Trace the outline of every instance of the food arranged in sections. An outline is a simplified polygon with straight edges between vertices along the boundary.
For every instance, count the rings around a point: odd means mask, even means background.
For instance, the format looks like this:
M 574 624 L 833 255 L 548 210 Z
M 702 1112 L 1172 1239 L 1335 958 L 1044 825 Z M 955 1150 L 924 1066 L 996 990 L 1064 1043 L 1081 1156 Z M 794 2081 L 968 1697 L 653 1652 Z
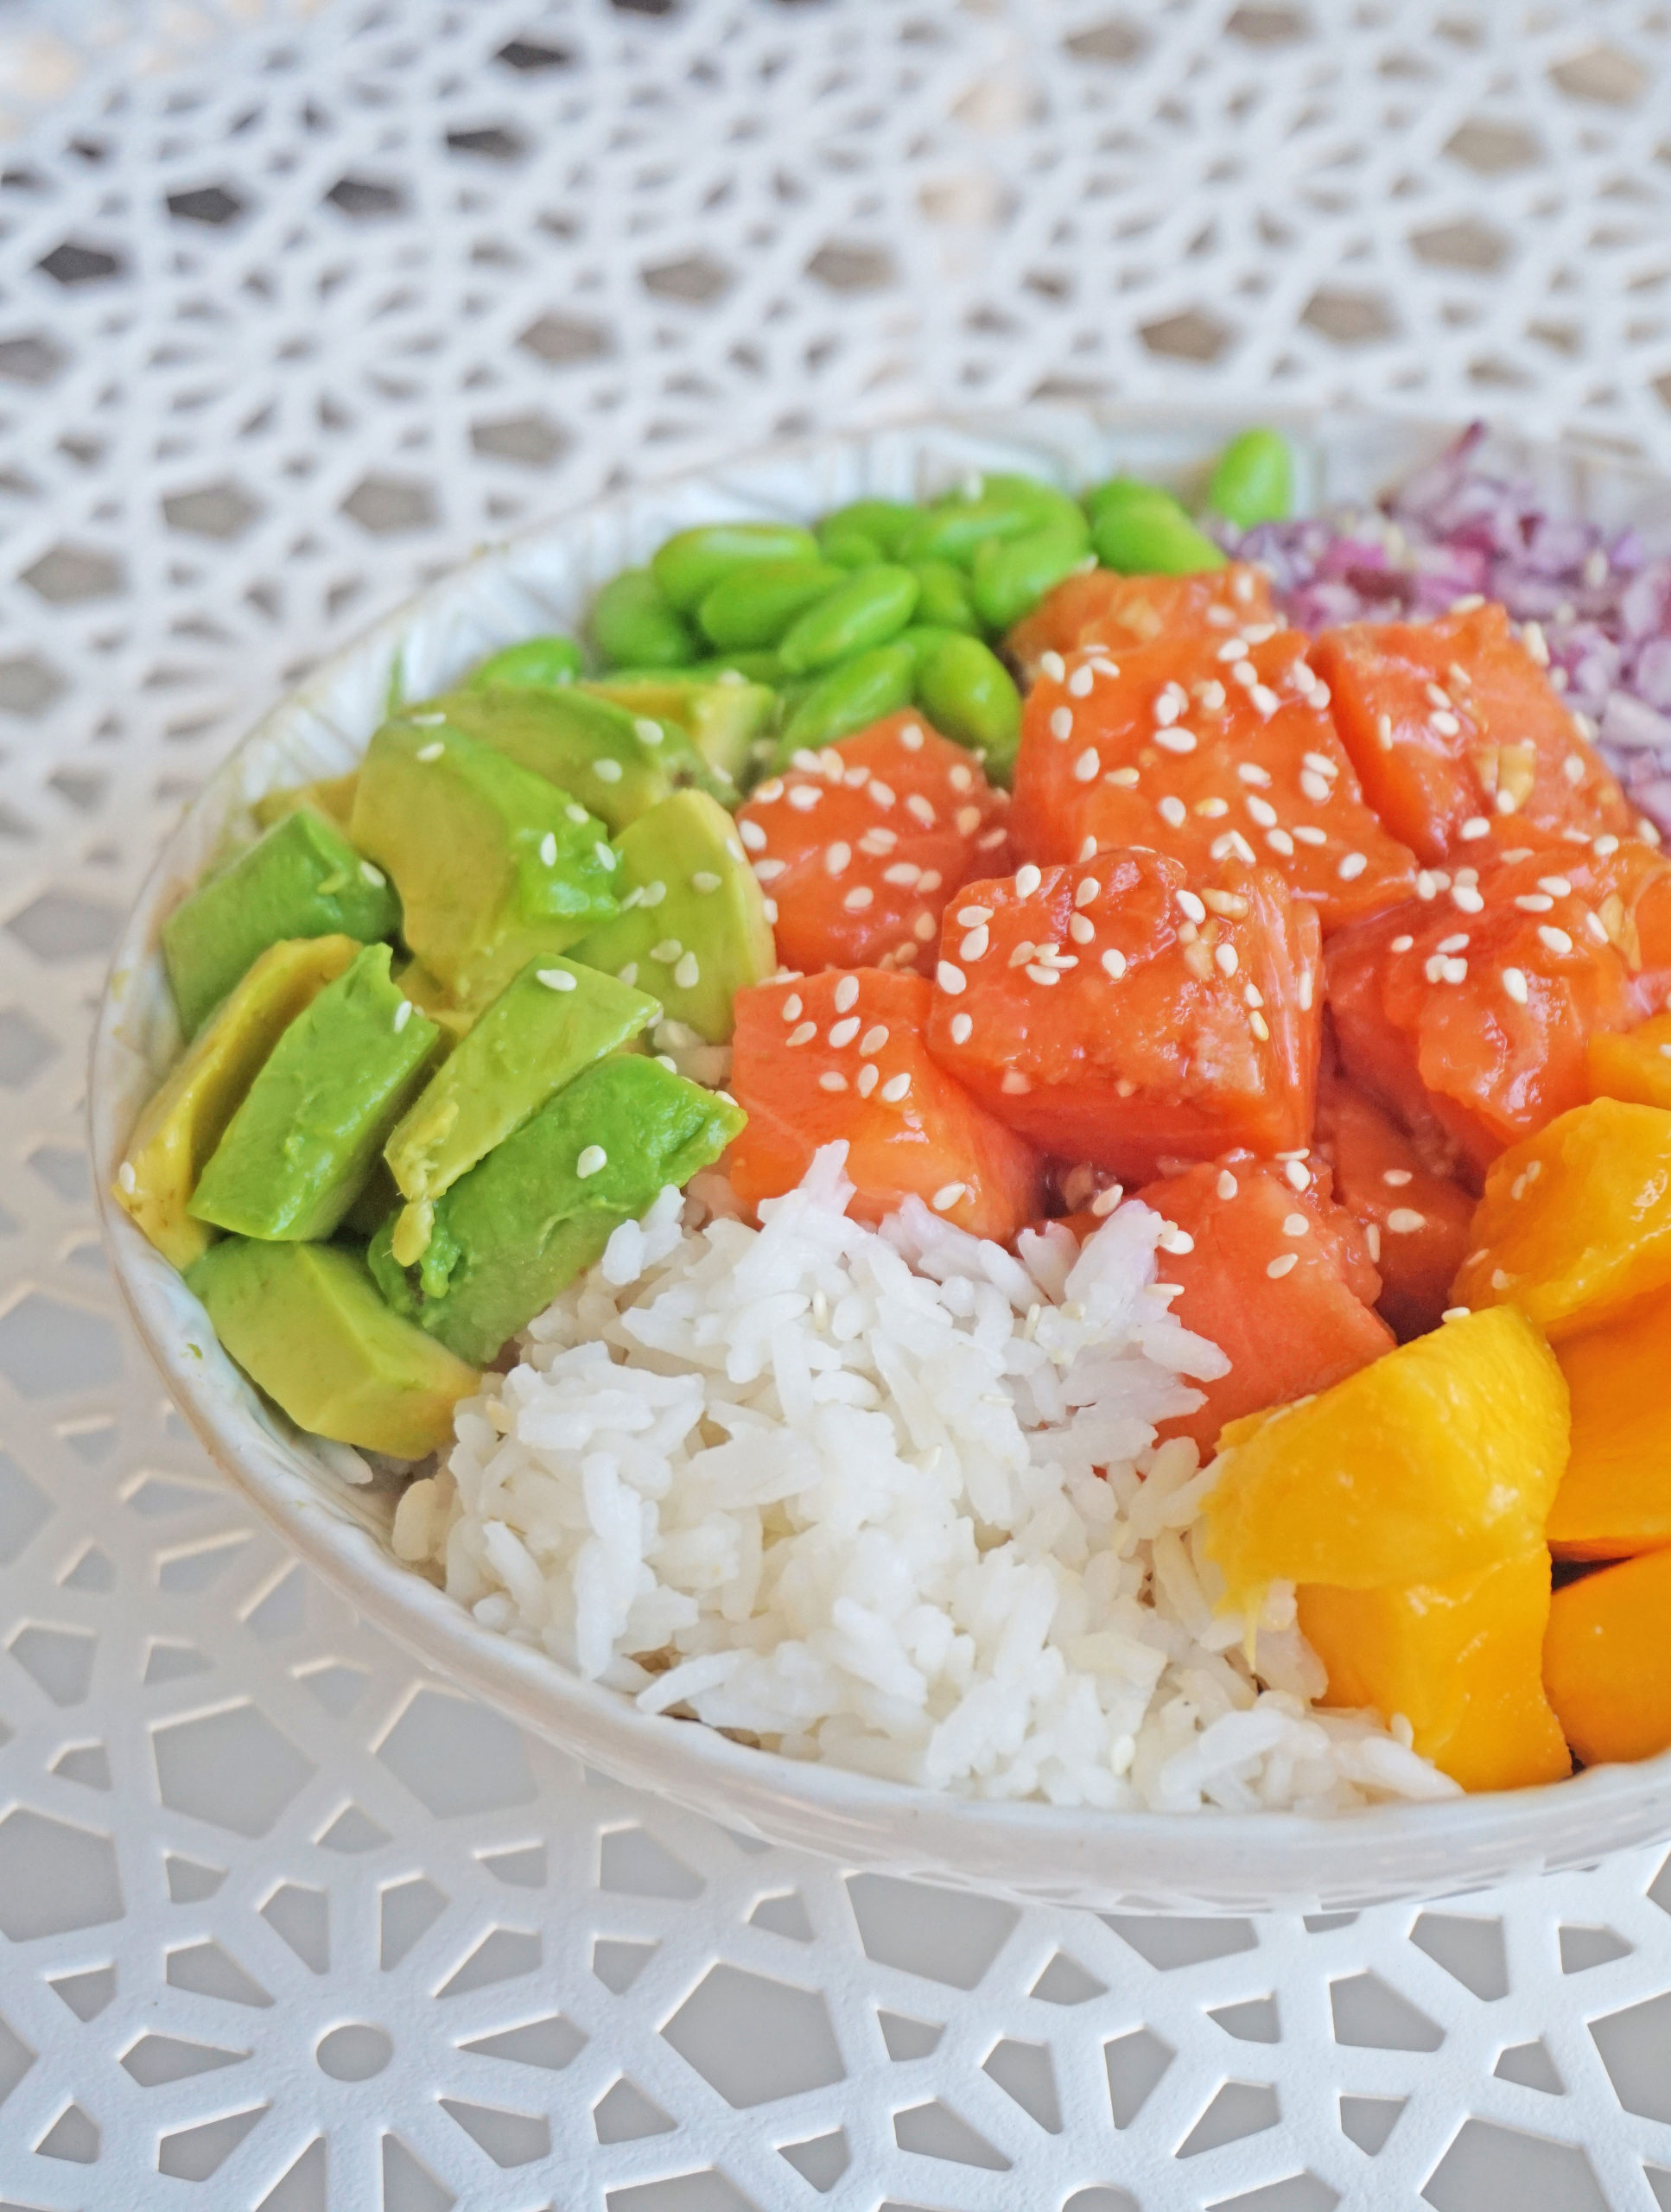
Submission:
M 683 531 L 596 595 L 588 642 L 536 638 L 497 654 L 440 697 L 397 704 L 352 775 L 264 799 L 255 829 L 169 917 L 162 944 L 185 1046 L 132 1135 L 118 1196 L 199 1295 L 226 1351 L 303 1428 L 405 1461 L 442 1451 L 484 1369 L 665 1189 L 717 1167 L 746 1213 L 798 1185 L 822 1146 L 844 1144 L 855 1217 L 876 1224 L 907 1199 L 998 1245 L 1052 1217 L 1086 1239 L 1131 1195 L 1165 1217 L 1163 1296 L 1229 1363 L 1163 1430 L 1217 1461 L 1201 1538 L 1228 1606 L 1255 1618 L 1271 1584 L 1289 1584 L 1334 1705 L 1370 1707 L 1466 1789 L 1514 1787 L 1671 1745 L 1671 1446 L 1661 1378 L 1671 1318 L 1671 866 L 1551 678 L 1541 635 L 1476 595 L 1429 618 L 1292 628 L 1268 568 L 1224 550 L 1288 512 L 1292 467 L 1283 440 L 1253 430 L 1220 457 L 1203 518 L 1158 486 L 1119 476 L 1078 498 L 1026 477 L 988 475 L 922 504 L 866 499 L 804 526 L 747 519 Z

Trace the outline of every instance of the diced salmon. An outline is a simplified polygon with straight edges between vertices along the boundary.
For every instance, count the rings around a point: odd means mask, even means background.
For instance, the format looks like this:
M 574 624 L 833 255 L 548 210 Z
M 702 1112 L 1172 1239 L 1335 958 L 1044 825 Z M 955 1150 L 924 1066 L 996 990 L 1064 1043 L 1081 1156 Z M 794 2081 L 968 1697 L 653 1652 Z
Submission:
M 1316 1154 L 1331 1166 L 1336 1201 L 1359 1224 L 1382 1280 L 1376 1307 L 1402 1342 L 1436 1327 L 1451 1300 L 1451 1287 L 1469 1247 L 1474 1198 L 1461 1184 L 1430 1168 L 1404 1130 L 1357 1086 L 1325 1065 L 1319 1081 L 1314 1142 Z
M 1217 569 L 1181 575 L 1152 574 L 1124 575 L 1100 568 L 1070 575 L 1008 632 L 1005 647 L 1028 684 L 1038 677 L 1046 652 L 1069 657 L 1086 648 L 1097 647 L 1112 653 L 1150 644 L 1158 639 L 1223 638 L 1239 624 L 1274 620 L 1270 582 L 1264 569 L 1234 562 Z

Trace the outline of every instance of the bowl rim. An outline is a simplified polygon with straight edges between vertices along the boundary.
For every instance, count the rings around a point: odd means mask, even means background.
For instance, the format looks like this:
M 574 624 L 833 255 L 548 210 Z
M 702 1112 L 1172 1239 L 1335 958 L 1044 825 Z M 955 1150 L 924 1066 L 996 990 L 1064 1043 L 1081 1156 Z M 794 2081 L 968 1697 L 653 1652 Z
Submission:
M 151 954 L 192 829 L 225 779 L 279 720 L 356 664 L 391 648 L 493 566 L 651 499 L 763 467 L 779 469 L 892 435 L 957 434 L 1019 442 L 1089 429 L 1116 435 L 1157 426 L 1216 435 L 1246 424 L 1247 408 L 1112 406 L 928 413 L 816 438 L 773 443 L 607 493 L 483 547 L 359 632 L 268 708 L 215 768 L 163 842 L 123 925 L 101 992 L 88 1055 L 87 1113 L 98 1217 L 108 1260 L 140 1340 L 213 1462 L 295 1553 L 414 1657 L 457 1687 L 615 1779 L 656 1792 L 734 1828 L 861 1866 L 981 1888 L 1027 1902 L 1064 1901 L 1157 1911 L 1349 1909 L 1400 1895 L 1444 1895 L 1671 1834 L 1671 1751 L 1632 1764 L 1595 1767 L 1560 1783 L 1418 1803 L 1387 1802 L 1338 1813 L 1113 1810 L 952 1795 L 740 1745 L 700 1724 L 641 1712 L 628 1696 L 578 1676 L 547 1654 L 480 1625 L 463 1606 L 391 1554 L 345 1483 L 340 1509 L 327 1510 L 294 1463 L 317 1439 L 293 1446 L 251 1390 L 211 1389 L 206 1349 L 180 1326 L 181 1300 L 194 1309 L 214 1360 L 225 1362 L 197 1303 L 116 1201 L 111 1173 L 126 1136 L 114 1096 L 127 985 Z M 1361 428 L 1379 423 L 1438 447 L 1463 426 L 1385 409 L 1338 408 L 1320 414 Z M 1644 464 L 1542 440 L 1549 458 L 1662 486 L 1667 479 Z M 1259 417 L 1303 436 L 1317 429 L 1319 412 L 1261 408 Z M 1408 1866 L 1388 1882 L 1389 1853 Z

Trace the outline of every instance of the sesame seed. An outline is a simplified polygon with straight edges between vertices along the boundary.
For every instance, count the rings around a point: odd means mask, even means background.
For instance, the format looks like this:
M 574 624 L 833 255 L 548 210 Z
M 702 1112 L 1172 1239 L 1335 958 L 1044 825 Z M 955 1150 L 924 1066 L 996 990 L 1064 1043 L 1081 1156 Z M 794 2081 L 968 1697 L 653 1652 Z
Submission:
M 810 811 L 820 803 L 823 792 L 816 785 L 806 783 L 791 786 L 786 793 L 787 803 L 791 809 L 803 812 Z M 753 849 L 758 849 L 758 846 L 747 833 L 753 829 L 759 843 L 764 844 L 765 835 L 757 823 L 746 820 L 740 825 L 744 842 Z
M 1397 936 L 1390 941 L 1389 950 L 1395 954 L 1407 952 L 1412 949 L 1414 944 L 1414 938 L 1407 933 Z
M 1103 780 L 1112 786 L 1121 788 L 1134 788 L 1140 780 L 1140 772 L 1134 766 L 1123 766 L 1109 772 Z M 1095 849 L 1094 840 L 1090 849 Z
M 1490 822 L 1486 817 L 1477 816 L 1464 821 L 1458 835 L 1465 841 L 1476 841 L 1490 835 Z
M 1440 955 L 1447 955 L 1464 950 L 1468 947 L 1470 941 L 1467 932 L 1458 932 L 1440 940 L 1436 949 Z
M 584 808 L 575 803 L 566 804 L 563 810 L 567 819 L 578 825 L 584 825 L 590 818 Z
M 1607 929 L 1597 913 L 1586 909 L 1584 918 L 1586 931 L 1595 943 L 1601 944 L 1609 942 Z
M 537 971 L 537 981 L 546 988 L 558 993 L 570 993 L 577 989 L 577 978 L 565 969 L 543 969 Z
M 1472 1309 L 1465 1305 L 1449 1306 L 1442 1311 L 1441 1319 L 1442 1322 L 1450 1322 L 1470 1317 Z
M 950 1033 L 953 1043 L 960 1045 L 966 1043 L 972 1033 L 973 1026 L 972 1018 L 968 1013 L 961 1011 L 953 1016 L 950 1024 Z
M 662 880 L 656 879 L 641 887 L 639 893 L 640 904 L 646 908 L 652 908 L 661 903 L 666 895 L 667 887 Z
M 1228 639 L 1217 650 L 1216 658 L 1220 663 L 1231 663 L 1246 659 L 1248 656 L 1248 648 L 1243 638 L 1237 636 Z
M 1096 931 L 1095 925 L 1089 917 L 1082 913 L 1077 912 L 1071 916 L 1068 925 L 1069 934 L 1074 943 L 1083 945 L 1095 942 Z
M 881 1050 L 887 1043 L 890 1033 L 886 1025 L 874 1025 L 866 1030 L 860 1044 L 861 1057 L 872 1057 Z M 836 1041 L 832 1032 L 831 1042 Z
M 1394 734 L 1390 715 L 1382 711 L 1376 717 L 1376 734 L 1381 749 L 1391 750 L 1394 741 Z
M 1155 742 L 1167 752 L 1179 755 L 1185 755 L 1197 750 L 1198 741 L 1194 733 L 1181 727 L 1159 729 L 1155 732 Z
M 557 857 L 557 847 L 555 834 L 549 831 L 542 838 L 539 848 L 539 857 L 543 864 L 548 868 L 555 866 Z
M 1016 893 L 1023 898 L 1032 897 L 1039 888 L 1042 882 L 1042 872 L 1036 864 L 1027 862 L 1016 871 L 1013 880 Z
M 1257 1009 L 1262 1007 L 1264 1001 L 1262 995 L 1255 982 L 1249 982 L 1243 986 L 1243 1003 L 1251 1008 Z
M 1073 726 L 1073 716 L 1071 709 L 1064 706 L 1059 706 L 1052 710 L 1049 718 L 1048 727 L 1052 738 L 1064 742 L 1071 736 Z
M 1294 850 L 1293 838 L 1287 831 L 1279 828 L 1273 828 L 1266 833 L 1265 842 L 1268 847 L 1284 857 L 1293 857 Z
M 870 857 L 881 857 L 893 849 L 898 842 L 897 832 L 880 827 L 874 827 L 866 831 L 858 841 L 858 849 Z
M 902 887 L 913 887 L 920 882 L 924 872 L 917 864 L 906 861 L 893 863 L 883 871 L 883 880 L 892 886 Z
M 827 848 L 824 855 L 824 864 L 827 873 L 832 877 L 839 876 L 851 862 L 853 848 L 844 841 L 836 841 Z
M 424 727 L 443 726 L 447 718 L 443 712 L 414 713 L 409 718 L 413 726 Z
M 819 1088 L 827 1092 L 844 1091 L 848 1087 L 846 1076 L 836 1071 L 824 1071 L 818 1077 Z
M 1180 911 L 1191 920 L 1198 924 L 1204 922 L 1206 916 L 1206 908 L 1200 898 L 1191 890 L 1185 888 L 1176 893 L 1176 903 Z
M 1268 719 L 1277 711 L 1280 705 L 1280 700 L 1275 692 L 1263 684 L 1255 684 L 1249 689 L 1249 700 L 1261 715 Z
M 885 811 L 890 810 L 896 802 L 896 795 L 893 788 L 879 779 L 873 777 L 868 787 L 868 796 L 872 803 Z
M 867 1098 L 875 1089 L 880 1078 L 880 1072 L 874 1063 L 867 1062 L 861 1067 L 855 1080 L 855 1089 L 861 1097 Z
M 1311 847 L 1321 847 L 1327 843 L 1327 833 L 1313 825 L 1294 824 L 1291 835 L 1297 840 Z
M 1583 783 L 1586 773 L 1585 764 L 1581 756 L 1573 753 L 1567 755 L 1563 763 L 1563 773 L 1571 785 L 1576 786 Z
M 1541 925 L 1536 932 L 1540 941 L 1549 951 L 1558 956 L 1564 956 L 1571 953 L 1573 949 L 1573 940 L 1565 930 L 1548 925 Z
M 1365 1244 L 1372 1262 L 1378 1265 L 1381 1258 L 1381 1233 L 1379 1224 L 1371 1222 L 1362 1226 Z
M 599 779 L 611 785 L 621 782 L 624 772 L 621 763 L 607 756 L 603 756 L 592 762 L 592 771 Z
M 1175 1224 L 1166 1224 L 1157 1239 L 1158 1248 L 1172 1255 L 1183 1255 L 1194 1251 L 1194 1239 L 1189 1233 Z
M 1619 839 L 1609 832 L 1592 840 L 1592 850 L 1599 857 L 1610 857 L 1618 850 Z
M 1100 964 L 1106 975 L 1112 980 L 1119 980 L 1126 974 L 1128 965 L 1126 957 L 1119 949 L 1111 947 L 1105 950 L 1100 957 Z
M 1168 683 L 1156 697 L 1153 708 L 1153 720 L 1158 726 L 1164 728 L 1177 721 L 1187 704 L 1187 696 L 1175 680 Z
M 1526 912 L 1541 913 L 1551 912 L 1554 902 L 1552 897 L 1542 892 L 1516 894 L 1514 902 L 1516 908 Z
M 679 939 L 670 937 L 651 948 L 648 957 L 658 964 L 671 966 L 681 957 L 683 949 Z
M 918 915 L 912 924 L 912 934 L 919 943 L 926 944 L 937 935 L 937 927 L 935 917 L 930 912 L 925 911 Z
M 607 1154 L 602 1147 L 594 1144 L 583 1148 L 577 1158 L 575 1173 L 579 1179 L 587 1179 L 601 1171 L 607 1164 Z
M 1484 897 L 1473 885 L 1459 882 L 1452 887 L 1452 901 L 1458 910 L 1465 913 L 1478 914 L 1484 911 L 1485 903 Z
M 1301 1192 L 1310 1186 L 1311 1173 L 1303 1159 L 1293 1158 L 1284 1161 L 1284 1173 L 1292 1188 Z
M 415 758 L 422 763 L 432 763 L 442 757 L 445 748 L 442 741 L 433 741 L 416 749 Z
M 636 986 L 639 971 L 638 962 L 632 961 L 626 963 L 617 971 L 617 979 L 629 987 Z
M 1284 1277 L 1297 1266 L 1299 1255 L 1292 1251 L 1279 1255 L 1268 1263 L 1266 1269 L 1267 1276 L 1273 1280 L 1279 1280 Z
M 945 1213 L 966 1195 L 967 1186 L 963 1182 L 955 1182 L 945 1185 L 935 1192 L 931 1203 L 934 1211 Z
M 1098 849 L 1096 836 L 1088 834 L 1083 840 L 1077 857 L 1081 862 L 1090 859 Z M 1001 839 L 1005 833 L 1001 831 L 995 834 Z
M 764 850 L 767 841 L 765 830 L 758 823 L 747 818 L 739 823 L 739 833 L 744 845 L 749 851 L 757 853 Z M 789 795 L 792 805 L 799 801 L 803 791 L 811 790 L 814 801 L 819 796 L 812 786 L 801 786 Z
M 902 726 L 899 733 L 899 742 L 905 750 L 914 753 L 921 749 L 924 743 L 924 732 L 918 724 L 912 722 Z
M 861 1026 L 860 1018 L 855 1014 L 851 1014 L 833 1025 L 828 1033 L 827 1043 L 833 1048 L 841 1049 L 851 1043 L 857 1035 Z
M 1424 870 L 1418 873 L 1415 882 L 1415 888 L 1419 898 L 1425 901 L 1431 901 L 1437 894 L 1439 885 L 1433 872 Z
M 763 884 L 773 881 L 787 869 L 788 862 L 776 858 L 765 858 L 753 863 L 753 871 L 758 881 Z M 699 890 L 717 889 L 720 880 L 716 876 L 692 877 L 693 886 Z
M 1047 650 L 1040 657 L 1040 671 L 1051 680 L 1058 683 L 1064 681 L 1066 672 L 1065 663 L 1061 654 L 1052 650 Z
M 1055 986 L 1061 979 L 1055 967 L 1035 963 L 1026 966 L 1025 974 L 1036 983 L 1048 987 Z
M 1085 697 L 1093 688 L 1095 678 L 1093 670 L 1088 665 L 1083 665 L 1074 671 L 1067 681 L 1067 689 L 1071 695 L 1077 697 Z
M 971 836 L 980 825 L 982 817 L 980 808 L 971 804 L 958 810 L 954 817 L 954 825 L 960 836 Z
M 1197 815 L 1204 818 L 1218 818 L 1229 811 L 1229 803 L 1221 797 L 1214 795 L 1196 801 L 1194 810 Z
M 938 818 L 931 804 L 919 793 L 908 794 L 905 803 L 906 810 L 924 827 L 933 827 Z
M 1095 779 L 1101 771 L 1101 757 L 1094 747 L 1087 747 L 1075 760 L 1072 771 L 1075 779 L 1082 783 L 1088 783 Z
M 791 1032 L 785 1041 L 788 1047 L 792 1048 L 799 1047 L 811 1041 L 816 1033 L 816 1024 L 810 1020 L 804 1020 Z
M 600 866 L 607 872 L 613 872 L 619 864 L 619 857 L 609 844 L 600 840 L 594 842 L 594 854 Z
M 1443 737 L 1452 738 L 1459 734 L 1461 725 L 1457 716 L 1449 711 L 1436 710 L 1428 716 L 1429 727 L 1435 734 Z
M 911 1075 L 902 1071 L 890 1078 L 882 1084 L 880 1095 L 886 1103 L 899 1103 L 908 1094 L 911 1088 Z
M 1272 780 L 1268 772 L 1258 764 L 1251 762 L 1242 762 L 1237 765 L 1237 776 L 1243 783 L 1268 789 Z
M 1182 828 L 1187 817 L 1185 804 L 1175 796 L 1166 796 L 1159 802 L 1158 811 L 1170 827 Z
M 1311 1009 L 1313 995 L 1313 975 L 1309 967 L 1300 969 L 1297 983 L 1297 996 L 1299 1007 L 1302 1012 L 1307 1012 Z
M 137 1188 L 137 1171 L 131 1160 L 124 1160 L 118 1168 L 117 1179 L 119 1188 L 125 1194 L 131 1195 Z
M 1364 872 L 1368 866 L 1367 856 L 1361 852 L 1352 851 L 1344 856 L 1338 865 L 1337 873 L 1339 879 L 1345 882 L 1354 880 Z
M 1413 1180 L 1413 1171 L 1406 1168 L 1392 1168 L 1382 1171 L 1382 1181 L 1388 1186 L 1396 1188 L 1407 1186 Z
M 1275 827 L 1279 818 L 1275 808 L 1267 800 L 1255 794 L 1249 794 L 1243 802 L 1250 817 L 1257 825 L 1267 829 Z
M 639 717 L 634 720 L 633 727 L 635 733 L 642 743 L 652 747 L 660 745 L 664 741 L 664 733 L 658 722 L 647 717 Z
M 359 871 L 363 880 L 372 887 L 384 887 L 387 879 L 384 873 L 369 861 L 361 860 Z
M 1573 887 L 1569 879 L 1558 875 L 1551 875 L 1539 879 L 1539 888 L 1552 898 L 1564 898 L 1573 895 Z
M 1255 1012 L 1249 1015 L 1249 1028 L 1255 1038 L 1261 1042 L 1268 1041 L 1270 1033 L 1268 1025 L 1261 1013 Z
M 856 1004 L 860 993 L 858 979 L 854 976 L 848 975 L 839 978 L 833 993 L 833 1004 L 837 1013 L 847 1013 Z
M 967 987 L 967 979 L 962 969 L 952 963 L 943 960 L 937 964 L 936 980 L 939 988 L 950 995 L 960 995 Z
M 860 912 L 867 910 L 874 904 L 874 893 L 873 889 L 867 886 L 856 886 L 845 893 L 842 901 L 843 910 L 849 912 Z
M 1214 948 L 1213 957 L 1222 974 L 1228 977 L 1236 975 L 1239 965 L 1239 957 L 1236 946 L 1227 942 L 1221 942 Z
M 782 1003 L 780 1010 L 783 1019 L 789 1021 L 797 1020 L 803 1014 L 803 1001 L 798 993 L 790 994 Z
M 753 804 L 766 804 L 774 803 L 783 796 L 785 788 L 782 779 L 774 777 L 757 786 L 752 796 Z
M 1297 1211 L 1289 1213 L 1284 1219 L 1282 1225 L 1283 1233 L 1289 1237 L 1297 1237 L 1308 1233 L 1309 1223 L 1306 1216 Z
M 1239 1187 L 1237 1179 L 1232 1172 L 1227 1168 L 1221 1171 L 1217 1179 L 1216 1187 L 1217 1194 L 1220 1200 L 1226 1202 L 1232 1200 L 1237 1196 Z
M 1419 1211 L 1406 1207 L 1394 1208 L 1388 1215 L 1385 1225 L 1389 1231 L 1396 1235 L 1413 1234 L 1426 1227 L 1426 1216 Z
M 976 925 L 964 935 L 959 945 L 959 957 L 965 961 L 973 962 L 983 957 L 989 948 L 989 931 L 985 924 Z

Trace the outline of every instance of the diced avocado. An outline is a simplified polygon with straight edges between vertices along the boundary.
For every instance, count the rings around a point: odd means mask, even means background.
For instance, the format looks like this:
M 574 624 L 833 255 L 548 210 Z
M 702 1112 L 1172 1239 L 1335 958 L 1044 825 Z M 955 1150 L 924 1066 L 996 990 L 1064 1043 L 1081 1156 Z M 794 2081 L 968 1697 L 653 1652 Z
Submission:
M 466 1008 L 485 1004 L 531 957 L 556 955 L 618 910 L 613 887 L 618 861 L 603 824 L 562 789 L 448 722 L 402 719 L 385 723 L 372 739 L 361 769 L 353 820 L 354 839 L 389 874 L 402 893 L 405 941 L 431 975 Z
M 401 1205 L 400 1194 L 386 1162 L 380 1155 L 372 1163 L 363 1185 L 345 1214 L 340 1226 L 340 1236 L 363 1245 L 378 1231 L 391 1212 Z
M 709 1043 L 723 1043 L 732 1036 L 734 995 L 774 971 L 777 956 L 761 891 L 746 859 L 734 823 L 721 808 L 701 793 L 683 792 L 664 801 L 626 830 L 619 842 L 623 889 L 619 915 L 577 944 L 572 957 L 657 996 L 669 1016 L 683 1022 Z
M 329 1439 L 407 1459 L 422 1459 L 450 1443 L 454 1405 L 479 1388 L 479 1375 L 434 1338 L 386 1306 L 364 1261 L 341 1248 L 320 1244 L 275 1244 L 232 1236 L 221 1241 L 195 1262 L 186 1276 L 227 1353 L 300 1427 Z
M 746 680 L 734 671 L 701 681 L 677 676 L 610 677 L 580 685 L 580 690 L 613 702 L 634 716 L 647 716 L 683 728 L 714 773 L 731 785 L 740 785 L 748 766 L 752 743 L 768 730 L 775 704 L 775 690 L 765 683 Z
M 577 689 L 564 690 L 494 684 L 467 687 L 430 702 L 429 710 L 444 712 L 449 723 L 581 798 L 616 833 L 675 789 L 707 786 L 714 779 L 684 729 L 644 715 L 635 716 L 620 707 Z
M 340 777 L 318 780 L 266 794 L 256 802 L 252 810 L 257 824 L 265 829 L 302 806 L 313 806 L 346 832 L 352 814 L 358 771 L 352 771 Z
M 255 1077 L 289 1025 L 327 985 L 341 975 L 360 950 L 354 939 L 338 934 L 278 943 L 259 955 L 169 1073 L 139 1116 L 115 1186 L 115 1196 L 149 1239 L 176 1268 L 183 1270 L 208 1247 L 212 1232 L 187 1211 L 200 1174 Z
M 340 976 L 321 991 L 283 1034 L 204 1168 L 189 1210 L 196 1219 L 245 1236 L 295 1242 L 331 1236 L 351 1206 L 387 1137 L 416 1089 L 438 1041 L 438 1027 L 418 1012 L 391 982 L 388 946 L 365 946 Z
M 199 886 L 170 916 L 162 932 L 163 957 L 184 1030 L 189 1037 L 264 949 L 280 940 L 343 934 L 366 944 L 391 935 L 401 922 L 400 906 L 383 870 L 358 854 L 336 825 L 310 806 L 286 815 L 227 866 Z
M 581 1071 L 639 1033 L 661 1011 L 656 1001 L 594 969 L 556 958 L 525 968 L 491 1004 L 401 1119 L 384 1151 L 402 1196 L 417 1205 L 434 1200 Z
M 618 1053 L 597 1062 L 572 1081 L 435 1201 L 431 1236 L 420 1267 L 410 1274 L 392 1256 L 393 1220 L 377 1234 L 366 1256 L 388 1301 L 465 1359 L 484 1363 L 600 1255 L 616 1225 L 643 1214 L 665 1185 L 680 1185 L 718 1157 L 745 1122 L 741 1110 L 719 1094 L 701 1089 L 645 1056 Z
M 394 976 L 403 995 L 437 1025 L 442 1031 L 441 1051 L 443 1057 L 469 1031 L 477 1017 L 476 1009 L 459 1006 L 451 994 L 417 959 L 409 961 Z

